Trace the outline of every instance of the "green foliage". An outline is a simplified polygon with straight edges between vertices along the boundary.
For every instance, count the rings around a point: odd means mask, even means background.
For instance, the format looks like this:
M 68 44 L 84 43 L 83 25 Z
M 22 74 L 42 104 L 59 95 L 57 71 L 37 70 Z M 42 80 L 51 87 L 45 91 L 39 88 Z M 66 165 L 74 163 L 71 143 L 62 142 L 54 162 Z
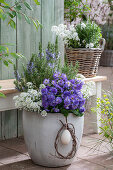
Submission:
M 110 6 L 111 11 L 113 11 L 113 5 L 112 0 L 108 0 L 108 2 Z
M 13 58 L 16 59 L 20 58 L 24 58 L 24 56 L 18 53 L 10 53 L 8 48 L 7 45 L 9 45 L 9 46 L 13 44 L 7 44 L 5 45 L 0 45 L 0 61 L 2 61 L 3 62 L 5 66 L 9 66 L 9 64 L 13 64 Z M 10 55 L 12 58 L 11 60 L 9 57 Z
M 11 28 L 16 29 L 16 24 L 15 19 L 16 17 L 20 19 L 21 19 L 21 16 L 24 16 L 25 19 L 28 24 L 31 24 L 32 21 L 34 25 L 37 30 L 38 30 L 39 26 L 40 26 L 40 22 L 36 19 L 33 18 L 26 15 L 24 11 L 23 13 L 23 6 L 29 10 L 33 10 L 30 4 L 24 0 L 14 0 L 14 4 L 12 5 L 11 6 L 9 1 L 1 0 L 0 1 L 0 19 L 5 20 L 7 19 L 8 20 L 8 24 Z M 18 57 L 24 57 L 20 54 L 16 53 L 9 53 L 9 50 L 7 46 L 6 45 L 6 44 L 2 44 L 1 46 L 0 44 L 0 60 L 3 61 L 4 65 L 7 66 L 10 64 L 13 64 L 13 62 L 10 58 L 9 60 L 9 56 L 11 56 L 16 59 L 20 58 Z M 37 1 L 39 0 L 32 0 L 34 1 L 36 5 L 40 5 L 41 4 Z M 7 45 L 11 45 L 9 44 L 7 44 Z
M 68 79 L 68 80 L 73 79 L 74 79 L 78 71 L 78 62 L 75 66 L 71 65 L 70 66 L 66 63 L 62 66 L 61 67 L 60 58 L 60 54 L 58 51 L 58 39 L 56 38 L 55 44 L 51 44 L 49 41 L 47 48 L 45 52 L 43 52 L 41 43 L 39 43 L 39 53 L 37 54 L 33 54 L 28 64 L 27 63 L 27 67 L 23 65 L 23 74 L 19 75 L 18 70 L 17 72 L 15 65 L 14 67 L 15 75 L 16 79 L 15 84 L 18 90 L 21 91 L 25 91 L 27 90 L 27 86 L 26 83 L 28 82 L 32 82 L 34 86 L 34 89 L 38 89 L 41 83 L 42 84 L 44 80 L 44 79 L 48 79 L 52 80 L 53 78 L 53 74 L 55 71 L 59 71 L 66 74 Z
M 73 110 L 67 110 L 63 108 L 63 109 L 60 110 L 62 114 L 66 117 L 68 117 L 69 114 L 72 113 L 76 116 L 82 117 L 84 114 L 79 111 L 79 109 Z
M 98 98 L 97 101 L 97 107 L 92 109 L 92 111 L 98 112 L 98 109 L 101 109 L 101 119 L 100 119 L 102 126 L 100 127 L 101 131 L 101 133 L 99 134 L 101 134 L 106 138 L 108 139 L 109 143 L 110 143 L 112 148 L 113 148 L 113 92 L 106 92 L 103 96 L 103 98 L 102 99 Z
M 79 65 L 77 61 L 74 67 L 72 63 L 69 65 L 66 60 L 65 62 L 62 68 L 61 67 L 61 72 L 66 74 L 68 79 L 69 80 L 74 79 L 76 76 L 78 72 Z
M 99 46 L 99 41 L 102 36 L 101 32 L 101 28 L 96 24 L 93 22 L 92 23 L 89 19 L 89 21 L 83 23 L 86 25 L 83 29 L 82 24 L 82 23 L 77 25 L 76 27 L 76 31 L 78 34 L 78 36 L 80 40 L 80 46 L 78 43 L 78 47 L 84 48 L 88 45 L 87 44 L 93 43 L 94 46 L 92 47 L 95 48 Z M 74 44 L 73 40 L 71 40 L 70 45 L 71 47 L 75 45 Z
M 7 97 L 2 93 L 0 92 L 0 97 Z M 1 90 L 1 85 L 0 88 Z
M 45 78 L 48 79 L 48 77 L 51 81 L 54 72 L 60 67 L 59 62 L 59 58 L 58 60 L 59 55 L 58 50 L 58 41 L 57 38 L 55 44 L 48 43 L 47 49 L 45 54 L 42 49 L 41 43 L 39 43 L 39 53 L 37 54 L 32 54 L 32 56 L 27 66 L 27 67 L 23 65 L 23 68 L 24 74 L 19 75 L 18 70 L 17 72 L 16 67 L 14 67 L 16 80 L 15 83 L 16 86 L 18 90 L 22 91 L 26 89 L 27 90 L 26 82 L 32 82 L 34 86 L 35 89 L 38 89 L 40 84 L 42 84 Z M 51 58 L 54 56 L 56 58 Z
M 85 13 L 89 10 L 90 10 L 89 6 L 84 4 L 82 1 L 83 0 L 64 0 L 65 15 L 65 18 L 68 18 L 71 23 L 74 19 L 75 21 L 77 17 L 78 19 L 78 17 L 84 19 L 82 20 L 86 19 L 86 16 L 83 14 Z M 82 7 L 81 5 L 82 3 Z
M 9 5 L 11 4 L 8 2 L 7 3 L 3 0 L 1 0 L 0 3 L 1 3 L 0 8 L 0 17 L 3 21 L 4 20 L 7 18 L 9 21 L 8 20 L 8 25 L 10 25 L 14 30 L 16 27 L 15 17 L 17 16 L 17 18 L 21 19 L 21 16 L 24 16 L 25 19 L 28 24 L 30 24 L 32 21 L 33 23 L 37 30 L 38 30 L 39 25 L 40 25 L 39 21 L 35 18 L 30 17 L 26 15 L 25 10 L 24 12 L 23 7 L 27 8 L 28 10 L 32 10 L 33 12 L 33 9 L 31 5 L 27 2 L 24 0 L 15 0 L 13 5 Z M 40 5 L 41 4 L 37 1 L 39 0 L 32 0 L 34 1 L 36 5 Z

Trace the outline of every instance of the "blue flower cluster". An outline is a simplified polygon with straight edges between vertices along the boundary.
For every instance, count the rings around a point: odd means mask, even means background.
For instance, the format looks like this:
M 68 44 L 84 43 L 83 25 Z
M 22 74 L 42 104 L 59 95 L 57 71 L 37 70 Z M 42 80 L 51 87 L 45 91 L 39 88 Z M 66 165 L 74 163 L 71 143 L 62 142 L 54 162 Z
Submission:
M 56 53 L 51 51 L 50 49 L 46 49 L 46 57 L 48 64 L 51 68 L 54 68 L 57 63 L 60 56 L 60 53 L 56 54 Z
M 29 74 L 33 72 L 34 67 L 34 63 L 30 61 L 27 65 L 27 70 Z
M 85 102 L 85 100 L 81 91 L 82 85 L 83 87 L 83 82 L 80 80 L 75 79 L 69 80 L 67 78 L 66 74 L 60 73 L 61 72 L 57 72 L 53 74 L 53 79 L 51 82 L 49 79 L 45 79 L 43 83 L 45 84 L 45 88 L 43 88 L 41 92 L 42 92 L 42 105 L 44 109 L 48 112 L 61 112 L 61 109 L 65 109 L 70 111 L 75 110 L 80 111 L 78 112 L 83 113 L 85 110 L 84 106 Z

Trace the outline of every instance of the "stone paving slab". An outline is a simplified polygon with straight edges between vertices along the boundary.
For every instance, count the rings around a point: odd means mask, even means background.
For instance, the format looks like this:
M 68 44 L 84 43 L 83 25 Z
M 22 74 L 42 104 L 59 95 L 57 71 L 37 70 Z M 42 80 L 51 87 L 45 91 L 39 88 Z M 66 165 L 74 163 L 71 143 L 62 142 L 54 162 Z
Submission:
M 92 150 L 98 150 L 103 152 L 107 152 L 108 153 L 110 151 L 112 151 L 111 147 L 107 140 L 106 140 L 102 138 L 97 138 L 96 139 L 97 135 L 94 135 L 93 137 L 90 137 L 93 135 L 90 136 L 85 136 L 82 138 L 82 142 L 81 145 L 84 146 L 92 148 Z M 96 137 L 94 138 L 94 136 Z
M 4 140 L 0 141 L 0 146 L 2 146 L 6 148 L 11 149 L 24 154 L 28 155 L 27 149 L 25 145 L 24 140 L 23 138 L 16 138 L 12 139 Z
M 89 136 L 85 136 L 83 137 L 81 146 L 77 153 L 75 158 L 72 164 L 68 166 L 57 168 L 50 168 L 39 166 L 33 163 L 28 155 L 27 150 L 25 146 L 24 139 L 22 138 L 17 138 L 4 141 L 0 141 L 0 170 L 113 170 L 113 158 L 110 153 L 108 148 L 107 150 L 106 147 L 107 142 L 106 141 L 103 145 L 103 147 L 97 148 L 95 150 L 94 145 L 98 140 L 99 139 L 99 135 L 91 135 Z

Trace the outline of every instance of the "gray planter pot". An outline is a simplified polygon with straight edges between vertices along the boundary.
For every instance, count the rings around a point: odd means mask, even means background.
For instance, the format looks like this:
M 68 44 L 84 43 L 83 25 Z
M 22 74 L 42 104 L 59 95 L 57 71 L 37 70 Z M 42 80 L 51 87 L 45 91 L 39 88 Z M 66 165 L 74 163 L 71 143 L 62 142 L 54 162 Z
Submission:
M 74 158 L 70 159 L 60 159 L 55 156 L 55 151 L 54 144 L 56 136 L 58 132 L 62 125 L 60 121 L 58 120 L 63 120 L 61 121 L 65 123 L 65 117 L 60 113 L 48 113 L 47 117 L 43 117 L 39 114 L 32 112 L 23 111 L 23 125 L 25 142 L 30 156 L 34 163 L 38 164 L 39 165 L 50 167 L 58 167 L 67 165 L 72 163 L 72 162 Z M 77 117 L 72 114 L 69 114 L 68 119 L 68 123 L 72 123 L 74 126 L 77 139 L 77 149 L 79 148 L 83 132 L 84 118 L 84 116 L 80 117 Z M 59 145 L 59 150 L 62 154 L 67 155 L 71 149 L 72 147 L 72 141 L 67 145 L 63 145 L 60 140 Z

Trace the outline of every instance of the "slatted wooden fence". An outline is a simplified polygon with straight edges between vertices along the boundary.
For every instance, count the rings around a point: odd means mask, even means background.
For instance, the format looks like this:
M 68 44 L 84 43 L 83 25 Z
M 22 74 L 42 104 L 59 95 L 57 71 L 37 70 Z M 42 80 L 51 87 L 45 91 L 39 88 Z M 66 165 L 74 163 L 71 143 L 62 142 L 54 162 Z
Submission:
M 57 25 L 64 22 L 64 0 L 39 0 L 40 2 L 40 6 L 36 6 L 33 2 L 33 0 L 28 0 L 33 7 L 35 12 L 31 13 L 30 11 L 25 11 L 29 14 L 27 15 L 37 18 L 43 26 L 42 30 L 40 27 L 38 33 L 32 24 L 30 25 L 25 22 L 25 20 L 17 20 L 16 25 L 17 23 L 17 29 L 15 30 L 12 29 L 7 26 L 6 22 L 0 21 L 0 41 L 2 44 L 5 43 L 12 43 L 15 45 L 8 48 L 13 52 L 18 52 L 23 54 L 26 56 L 26 60 L 13 61 L 18 64 L 17 65 L 17 66 L 20 71 L 22 67 L 22 63 L 29 59 L 30 58 L 32 53 L 37 53 L 38 49 L 39 42 L 42 42 L 43 48 L 46 48 L 47 46 L 48 41 L 50 41 L 54 42 L 55 38 L 52 34 L 51 31 L 51 26 L 53 25 Z M 17 137 L 23 134 L 22 127 L 22 115 L 21 111 L 15 110 L 8 110 L 10 111 L 0 112 L 0 139 L 7 139 L 13 137 Z M 7 79 L 14 78 L 13 67 L 11 66 L 7 69 L 1 62 L 0 64 L 0 79 Z M 60 45 L 59 46 L 63 56 L 63 43 L 59 41 Z M 13 0 L 10 0 L 12 3 L 13 5 Z

